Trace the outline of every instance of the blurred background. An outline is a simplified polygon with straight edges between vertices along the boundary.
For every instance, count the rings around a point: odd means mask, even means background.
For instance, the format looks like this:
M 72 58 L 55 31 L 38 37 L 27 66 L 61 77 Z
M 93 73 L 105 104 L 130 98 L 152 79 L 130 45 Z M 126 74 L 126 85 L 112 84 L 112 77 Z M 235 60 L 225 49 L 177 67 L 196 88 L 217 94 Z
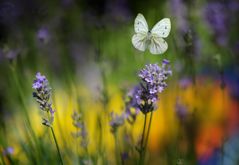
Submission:
M 92 158 L 92 162 L 83 162 L 83 164 L 106 164 L 101 159 L 106 159 L 109 165 L 115 163 L 113 154 L 115 148 L 114 137 L 110 131 L 110 113 L 114 112 L 119 114 L 125 111 L 125 102 L 127 94 L 139 81 L 137 73 L 145 64 L 154 63 L 160 63 L 164 59 L 170 60 L 173 75 L 168 80 L 168 87 L 159 97 L 158 108 L 154 113 L 146 157 L 148 164 L 166 164 L 235 165 L 239 164 L 239 65 L 239 0 L 220 0 L 216 1 L 196 0 L 152 0 L 148 1 L 138 0 L 50 0 L 0 0 L 0 7 L 0 144 L 1 164 L 57 164 L 56 150 L 49 130 L 41 124 L 40 110 L 32 95 L 32 85 L 36 72 L 40 72 L 46 76 L 52 89 L 52 102 L 56 112 L 54 126 L 65 164 L 77 164 L 77 157 L 84 157 L 85 153 L 71 134 L 74 129 L 71 116 L 74 111 L 78 111 L 83 115 L 88 134 L 88 154 Z M 131 42 L 131 38 L 134 33 L 134 20 L 138 13 L 143 13 L 151 29 L 161 19 L 167 17 L 171 19 L 172 28 L 169 36 L 166 40 L 169 46 L 165 54 L 161 55 L 151 55 L 149 51 L 143 52 L 136 51 Z M 141 112 L 137 116 L 134 125 L 126 122 L 119 130 L 119 146 L 126 164 L 135 164 L 135 154 L 133 150 L 142 132 L 143 116 Z M 104 138 L 99 138 L 98 119 L 102 115 L 101 130 Z M 99 157 L 102 147 L 105 156 Z

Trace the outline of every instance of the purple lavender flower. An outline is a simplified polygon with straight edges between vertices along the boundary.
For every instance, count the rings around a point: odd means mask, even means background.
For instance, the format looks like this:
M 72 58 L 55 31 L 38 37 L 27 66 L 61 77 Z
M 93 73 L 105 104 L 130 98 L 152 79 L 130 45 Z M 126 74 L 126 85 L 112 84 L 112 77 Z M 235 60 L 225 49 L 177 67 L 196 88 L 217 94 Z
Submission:
M 72 115 L 73 124 L 76 129 L 77 129 L 75 133 L 74 131 L 72 134 L 73 137 L 78 138 L 80 137 L 81 139 L 80 145 L 86 150 L 88 145 L 88 137 L 87 139 L 88 135 L 87 131 L 84 121 L 82 119 L 82 115 L 79 113 L 75 111 L 74 112 Z
M 41 89 L 46 90 L 46 89 L 48 86 L 48 81 L 44 75 L 41 75 L 41 74 L 39 71 L 36 75 L 36 79 L 35 79 L 33 84 L 32 87 L 32 88 L 37 90 L 40 91 Z
M 169 61 L 167 60 L 163 60 L 162 65 L 163 66 L 159 67 L 158 64 L 150 64 L 145 66 L 145 68 L 140 71 L 138 76 L 141 78 L 142 82 L 140 83 L 140 87 L 137 91 L 135 96 L 140 109 L 143 113 L 147 113 L 154 110 L 155 108 L 155 104 L 158 99 L 158 93 L 161 93 L 167 86 L 165 80 L 167 80 L 168 76 L 173 74 L 169 66 Z
M 50 128 L 54 120 L 54 116 L 55 110 L 53 110 L 52 105 L 52 104 L 50 101 L 51 93 L 51 89 L 49 86 L 48 79 L 47 81 L 46 77 L 39 72 L 36 74 L 36 78 L 34 81 L 32 85 L 32 88 L 35 89 L 35 92 L 33 92 L 33 96 L 39 104 L 42 111 L 46 112 L 42 118 L 43 121 L 42 124 L 48 126 Z
M 161 68 L 156 64 L 150 64 L 145 66 L 145 68 L 140 71 L 139 76 L 146 84 L 150 94 L 154 94 L 161 93 L 167 85 L 165 81 L 167 79 L 168 75 L 171 75 L 172 73 L 173 72 L 169 69 L 170 70 L 165 70 L 165 68 L 167 65 L 167 63 L 165 63 L 169 61 L 163 61 L 162 66 L 162 68 Z

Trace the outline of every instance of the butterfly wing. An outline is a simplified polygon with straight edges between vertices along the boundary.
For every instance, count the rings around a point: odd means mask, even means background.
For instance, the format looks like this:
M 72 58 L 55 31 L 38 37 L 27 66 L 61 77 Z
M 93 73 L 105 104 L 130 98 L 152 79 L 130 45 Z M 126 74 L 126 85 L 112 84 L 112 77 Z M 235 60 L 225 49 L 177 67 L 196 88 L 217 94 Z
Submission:
M 147 35 L 148 31 L 148 25 L 143 15 L 139 13 L 136 18 L 134 24 L 134 28 L 136 33 L 146 33 Z
M 152 36 L 155 36 L 165 38 L 169 35 L 171 28 L 171 23 L 169 18 L 165 18 L 161 20 L 152 28 L 151 32 L 152 34 Z
M 147 36 L 148 32 L 148 25 L 143 15 L 139 13 L 136 18 L 134 23 L 134 27 L 136 34 L 133 35 L 132 39 L 132 43 L 135 48 L 141 51 L 145 51 L 147 46 L 146 45 Z
M 152 37 L 150 41 L 152 42 L 149 44 L 149 49 L 152 54 L 162 54 L 167 50 L 168 46 L 167 42 L 162 38 L 160 37 L 154 37 L 156 36 Z
M 136 33 L 138 34 L 134 34 L 132 38 L 132 43 L 135 48 L 141 51 L 145 51 L 147 46 L 146 47 L 146 42 L 147 34 L 145 33 Z

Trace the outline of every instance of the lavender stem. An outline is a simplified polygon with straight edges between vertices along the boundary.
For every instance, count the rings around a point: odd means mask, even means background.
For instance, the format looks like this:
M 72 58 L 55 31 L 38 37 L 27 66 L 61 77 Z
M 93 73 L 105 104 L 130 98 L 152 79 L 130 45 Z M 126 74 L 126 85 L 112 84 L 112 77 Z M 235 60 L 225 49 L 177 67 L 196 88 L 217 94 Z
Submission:
M 151 124 L 153 115 L 153 111 L 151 111 L 149 124 L 148 125 L 147 133 L 146 138 L 144 149 L 145 149 L 143 155 L 142 161 L 144 161 L 146 150 L 148 142 L 148 140 L 150 132 Z
M 60 161 L 61 164 L 63 165 L 64 164 L 62 158 L 58 144 L 56 138 L 54 131 L 52 127 L 51 128 L 50 126 L 51 130 L 54 140 L 57 150 Z
M 139 163 L 140 165 L 145 163 L 143 162 L 143 158 L 144 148 L 145 150 L 144 145 L 144 141 L 145 131 L 147 120 L 147 113 L 143 115 L 145 116 L 144 120 L 144 123 L 142 137 L 141 142 L 140 149 L 139 153 L 140 151 L 140 156 Z

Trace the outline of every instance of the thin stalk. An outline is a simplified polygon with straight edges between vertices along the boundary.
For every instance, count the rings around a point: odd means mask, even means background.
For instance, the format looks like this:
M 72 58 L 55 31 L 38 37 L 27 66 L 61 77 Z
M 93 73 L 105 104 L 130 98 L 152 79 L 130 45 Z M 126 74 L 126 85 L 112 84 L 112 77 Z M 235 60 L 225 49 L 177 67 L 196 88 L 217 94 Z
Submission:
M 3 154 L 1 154 L 2 164 L 5 165 L 6 165 Z
M 118 141 L 117 130 L 114 134 L 113 132 L 114 136 L 115 142 L 115 149 L 116 163 L 119 165 L 121 164 L 120 153 L 120 149 Z
M 64 164 L 62 158 L 59 147 L 57 141 L 54 131 L 52 127 L 51 128 L 50 126 L 51 130 L 54 140 L 57 150 L 60 162 L 62 165 Z
M 143 160 L 144 146 L 144 141 L 145 131 L 147 120 L 147 114 L 147 113 L 143 115 L 145 115 L 144 122 L 143 130 L 141 142 L 140 147 L 139 153 L 140 155 L 139 164 L 143 164 Z
M 148 142 L 148 140 L 150 132 L 151 124 L 153 115 L 153 111 L 151 111 L 150 117 L 150 121 L 149 122 L 147 131 L 145 144 L 143 154 L 142 158 L 143 156 L 142 161 L 144 161 L 146 150 Z

